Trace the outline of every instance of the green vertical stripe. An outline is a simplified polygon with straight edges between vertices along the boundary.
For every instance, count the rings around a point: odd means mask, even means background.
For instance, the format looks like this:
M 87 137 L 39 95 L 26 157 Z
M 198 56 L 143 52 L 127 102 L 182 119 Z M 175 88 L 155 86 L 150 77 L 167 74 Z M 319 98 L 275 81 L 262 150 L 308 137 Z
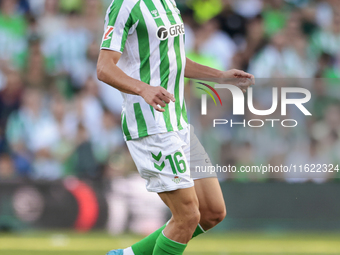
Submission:
M 177 67 L 177 71 L 175 87 L 174 95 L 176 100 L 175 105 L 175 109 L 177 120 L 177 125 L 179 129 L 183 129 L 183 128 L 180 122 L 182 112 L 180 98 L 180 79 L 182 71 L 182 61 L 180 51 L 180 38 L 179 36 L 175 38 L 174 42 L 174 46 L 176 55 Z
M 166 2 L 166 0 L 160 0 L 163 6 L 167 13 L 171 11 L 168 6 Z
M 146 123 L 141 107 L 139 103 L 134 103 L 134 109 L 137 123 L 138 133 L 139 137 L 143 137 L 148 135 Z
M 182 114 L 183 118 L 187 124 L 188 122 L 189 124 L 187 114 L 186 107 L 185 103 L 183 102 L 182 110 Z
M 151 76 L 150 57 L 150 48 L 149 37 L 147 31 L 147 27 L 142 13 L 141 12 L 140 7 L 140 3 L 132 10 L 132 14 L 137 17 L 139 17 L 139 20 L 138 25 L 136 30 L 138 39 L 139 54 L 140 62 L 140 77 L 141 81 L 145 82 L 145 83 L 150 85 Z M 154 118 L 154 108 L 151 105 L 150 108 L 152 114 Z M 135 13 L 138 12 L 140 13 Z
M 108 26 L 115 26 L 116 21 L 120 10 L 124 0 L 114 0 L 111 6 L 110 12 L 109 12 L 108 16 L 109 20 L 108 22 Z M 110 47 L 112 38 L 107 40 L 102 43 L 102 47 L 108 48 Z
M 124 28 L 124 32 L 122 38 L 120 51 L 123 52 L 125 47 L 125 44 L 127 39 L 128 33 L 131 27 L 132 23 L 132 13 L 130 13 L 129 17 L 125 24 Z
M 122 114 L 122 124 L 123 132 L 127 140 L 131 140 L 131 136 L 129 131 L 128 128 L 125 114 Z
M 150 84 L 151 75 L 150 62 L 150 51 L 149 36 L 148 36 L 146 24 L 142 13 L 140 13 L 139 18 L 138 28 L 140 28 L 135 31 L 137 31 L 138 43 L 139 47 L 140 65 L 140 77 L 141 81 Z
M 181 117 L 182 113 L 180 98 L 180 79 L 182 71 L 182 62 L 180 50 L 180 36 L 178 36 L 174 38 L 174 48 L 176 56 L 177 67 L 177 71 L 175 84 L 174 95 L 176 100 L 175 105 L 175 109 L 177 120 L 177 125 L 178 129 L 183 129 L 180 122 Z M 167 15 L 168 18 L 172 26 L 178 24 L 173 16 L 171 11 L 166 2 L 166 0 L 162 0 L 162 4 L 163 3 L 166 10 L 168 10 Z
M 169 80 L 170 69 L 170 65 L 168 55 L 168 39 L 167 39 L 163 41 L 160 41 L 160 70 L 161 86 L 166 89 L 167 89 Z M 163 113 L 164 119 L 168 133 L 174 130 L 172 126 L 170 116 L 169 107 L 167 104 L 164 108 L 165 112 Z M 156 10 L 155 6 L 151 0 L 148 0 L 144 2 L 151 13 L 151 11 Z M 164 24 L 161 18 L 157 18 L 153 20 L 155 20 L 157 27 L 164 26 Z
M 160 0 L 161 3 L 166 11 L 166 12 L 170 10 L 169 9 L 165 0 Z

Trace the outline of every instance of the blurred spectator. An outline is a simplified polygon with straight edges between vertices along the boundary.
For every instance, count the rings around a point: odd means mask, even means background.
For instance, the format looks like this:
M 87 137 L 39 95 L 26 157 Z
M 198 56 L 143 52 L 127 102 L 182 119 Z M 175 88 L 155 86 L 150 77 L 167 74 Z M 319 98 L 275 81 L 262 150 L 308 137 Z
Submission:
M 48 37 L 44 43 L 43 48 L 43 53 L 50 61 L 54 62 L 54 74 L 61 74 L 70 76 L 74 86 L 81 87 L 84 83 L 88 75 L 86 67 L 87 50 L 92 40 L 92 36 L 86 28 L 82 26 L 82 20 L 80 14 L 74 11 L 68 12 L 66 26 L 62 29 Z
M 14 144 L 11 145 L 12 154 L 12 158 L 13 158 L 16 170 L 18 174 L 21 178 L 32 178 L 33 167 L 32 165 L 33 159 L 34 161 L 33 155 L 27 148 L 23 141 L 19 141 Z
M 14 179 L 16 176 L 14 164 L 10 156 L 6 154 L 0 154 L 0 180 L 3 181 Z
M 36 89 L 26 89 L 23 96 L 23 103 L 19 110 L 12 113 L 8 121 L 6 133 L 10 144 L 13 145 L 17 143 L 24 142 L 30 151 L 37 152 L 42 149 L 51 147 L 58 141 L 59 137 L 58 130 L 49 111 L 44 107 L 43 96 L 42 92 Z
M 85 25 L 85 27 L 89 30 L 99 44 L 101 40 L 103 32 L 104 20 L 102 17 L 102 6 L 101 1 L 95 0 L 85 0 L 84 7 L 84 16 L 83 21 Z M 98 46 L 97 49 L 98 51 Z
M 232 68 L 248 69 L 249 61 L 261 51 L 265 47 L 267 43 L 267 39 L 265 38 L 265 34 L 263 18 L 261 15 L 259 15 L 247 21 L 246 27 L 246 31 L 245 42 L 246 44 L 244 52 L 240 52 L 234 56 Z M 235 63 L 236 59 L 239 62 Z
M 319 121 L 314 123 L 312 127 L 312 133 L 315 139 L 319 140 L 323 140 L 325 138 L 330 134 L 333 132 L 338 137 L 340 137 L 340 106 L 337 104 L 330 104 L 325 110 L 325 114 L 323 119 Z
M 285 6 L 284 4 L 284 0 L 265 0 L 265 7 L 263 12 L 264 22 L 264 27 L 266 34 L 266 35 L 270 37 L 277 33 L 285 27 L 287 15 L 284 10 Z
M 23 88 L 23 84 L 21 80 L 18 72 L 14 71 L 9 71 L 7 74 L 6 78 L 6 82 L 4 87 L 3 90 L 0 90 L 0 126 L 5 127 L 8 118 L 13 111 L 18 110 L 21 102 L 22 97 L 21 99 Z
M 232 6 L 236 13 L 248 19 L 254 18 L 256 16 L 261 13 L 261 12 L 263 8 L 263 1 L 259 0 L 241 0 L 237 1 L 231 1 Z
M 29 46 L 29 50 L 27 62 L 27 66 L 25 72 L 25 82 L 27 86 L 36 88 L 41 89 L 47 89 L 51 87 L 52 80 L 50 76 L 47 72 L 49 67 L 49 66 L 41 51 L 41 45 L 39 39 L 38 39 L 31 42 Z
M 34 161 L 33 165 L 33 169 L 32 178 L 37 180 L 41 180 L 52 181 L 59 179 L 63 176 L 62 167 L 61 163 L 54 157 L 49 148 L 41 148 L 36 152 Z
M 9 152 L 9 147 L 7 143 L 7 141 L 4 130 L 3 129 L 1 125 L 0 128 L 0 154 L 2 154 L 8 152 Z
M 315 79 L 314 86 L 314 91 L 315 97 L 314 95 L 313 110 L 313 115 L 317 122 L 318 121 L 322 120 L 325 115 L 327 108 L 331 105 L 336 103 L 340 99 L 337 99 L 333 96 L 328 94 L 327 85 L 326 81 L 323 79 L 317 78 L 319 79 Z
M 336 56 L 340 55 L 340 46 L 339 42 L 340 34 L 340 13 L 334 13 L 332 23 L 330 27 L 324 30 L 320 29 L 313 37 L 313 43 L 316 50 L 320 52 L 324 52 L 331 55 Z
M 317 24 L 323 29 L 328 29 L 331 25 L 333 17 L 333 8 L 335 7 L 331 2 L 335 3 L 334 2 L 336 1 L 329 0 L 327 1 L 320 1 L 317 3 L 315 16 Z M 335 4 L 337 5 L 337 1 Z
M 112 113 L 106 110 L 103 115 L 102 124 L 102 128 L 100 132 L 96 136 L 94 140 L 94 144 L 96 149 L 96 155 L 100 162 L 107 162 L 110 156 L 115 150 L 119 149 L 119 147 L 124 145 L 124 141 L 119 124 L 118 125 L 117 119 Z
M 77 133 L 76 142 L 77 146 L 74 153 L 75 158 L 75 162 L 74 171 L 77 176 L 83 178 L 99 178 L 101 173 L 98 172 L 99 163 L 96 160 L 94 153 L 93 147 L 90 141 L 88 133 L 83 125 L 79 124 Z
M 311 58 L 307 52 L 308 45 L 306 39 L 303 35 L 295 36 L 294 45 L 289 45 L 288 40 L 289 37 L 283 32 L 278 32 L 272 39 L 270 44 L 264 48 L 250 64 L 249 71 L 257 77 L 266 78 L 281 78 L 285 77 L 290 78 L 310 78 L 314 77 L 316 71 L 315 65 Z
M 67 24 L 65 18 L 60 15 L 59 10 L 59 0 L 45 0 L 44 3 L 44 8 L 40 8 L 44 11 L 43 12 L 39 18 L 38 21 L 39 26 L 39 30 L 43 38 L 47 39 L 60 32 L 61 30 L 66 29 Z
M 76 138 L 78 129 L 79 120 L 75 112 L 76 111 L 71 110 L 71 107 L 67 101 L 59 94 L 55 93 L 51 100 L 50 104 L 53 121 L 57 128 L 59 137 L 58 142 L 53 146 L 51 151 L 53 155 L 58 161 L 62 165 L 63 171 L 62 169 L 63 176 L 72 175 L 74 172 L 74 157 L 72 157 L 75 149 Z
M 195 32 L 195 49 L 201 54 L 207 56 L 213 57 L 223 69 L 224 71 L 230 67 L 230 63 L 233 55 L 236 51 L 236 45 L 228 35 L 220 30 L 219 23 L 217 19 L 212 19 L 197 28 Z
M 100 133 L 102 124 L 103 113 L 103 109 L 100 101 L 98 98 L 98 85 L 96 81 L 91 77 L 89 77 L 86 82 L 84 88 L 77 97 L 76 100 L 77 108 L 77 112 L 78 116 L 84 125 L 89 134 L 90 138 L 93 139 Z
M 23 15 L 17 12 L 17 0 L 2 0 L 0 3 L 0 61 L 6 61 L 7 65 L 12 65 L 16 67 L 23 67 L 25 60 L 25 55 L 27 47 L 27 41 L 25 40 L 27 25 Z

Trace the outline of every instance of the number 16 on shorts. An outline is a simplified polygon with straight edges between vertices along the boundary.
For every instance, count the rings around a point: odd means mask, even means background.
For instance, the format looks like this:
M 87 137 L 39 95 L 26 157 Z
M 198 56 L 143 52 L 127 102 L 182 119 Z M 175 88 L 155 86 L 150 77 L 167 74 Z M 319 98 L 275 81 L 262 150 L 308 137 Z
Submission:
M 182 153 L 179 151 L 173 154 L 167 155 L 164 158 L 166 160 L 163 160 L 163 155 L 161 151 L 157 154 L 151 153 L 152 157 L 155 161 L 154 166 L 157 170 L 162 171 L 166 165 L 167 164 L 169 164 L 171 168 L 174 175 L 178 175 L 178 173 L 185 173 L 187 170 L 187 164 L 184 158 Z

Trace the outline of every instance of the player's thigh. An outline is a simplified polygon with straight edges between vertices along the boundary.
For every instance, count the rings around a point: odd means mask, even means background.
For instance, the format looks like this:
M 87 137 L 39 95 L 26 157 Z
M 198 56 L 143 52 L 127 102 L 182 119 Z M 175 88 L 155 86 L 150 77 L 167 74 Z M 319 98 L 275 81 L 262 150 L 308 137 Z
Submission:
M 224 199 L 221 188 L 219 182 L 217 178 L 205 178 L 203 179 L 199 179 L 194 181 L 196 194 L 199 202 L 199 208 L 201 213 L 204 218 L 207 213 L 209 217 L 217 214 L 222 215 L 226 213 L 226 207 Z
M 199 211 L 199 204 L 195 189 L 196 188 L 192 187 L 190 188 L 182 189 L 178 189 L 178 190 L 159 193 L 158 194 L 165 204 L 168 206 L 172 213 L 173 217 L 178 218 L 188 217 L 193 213 L 198 213 Z
M 222 192 L 217 178 L 216 173 L 211 171 L 211 162 L 209 157 L 204 148 L 194 133 L 194 128 L 190 125 L 190 132 L 186 133 L 185 134 L 182 139 L 188 144 L 183 148 L 189 163 L 190 167 L 190 172 L 195 184 L 195 188 L 196 194 L 198 198 L 201 215 L 202 218 L 218 218 L 223 216 L 226 212 L 225 204 Z
M 184 152 L 190 168 L 190 175 L 193 180 L 208 178 L 212 178 L 217 177 L 216 172 L 212 170 L 211 166 L 211 161 L 207 153 L 197 137 L 194 132 L 194 127 L 191 125 L 186 129 L 178 132 L 180 138 L 185 142 L 185 146 L 182 147 Z

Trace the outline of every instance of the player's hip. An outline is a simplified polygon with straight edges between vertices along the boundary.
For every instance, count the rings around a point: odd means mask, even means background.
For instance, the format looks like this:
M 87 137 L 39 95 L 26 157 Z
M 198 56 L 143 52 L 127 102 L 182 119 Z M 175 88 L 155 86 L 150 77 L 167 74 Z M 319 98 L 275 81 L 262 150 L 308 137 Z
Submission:
M 193 186 L 193 180 L 203 178 L 214 177 L 216 176 L 209 173 L 204 173 L 204 176 L 200 174 L 195 173 L 196 165 L 204 166 L 211 165 L 209 157 L 195 135 L 191 126 L 187 126 L 181 130 L 150 135 L 142 138 L 126 141 L 133 159 L 141 176 L 147 180 L 147 190 L 154 192 L 161 192 L 174 190 Z

